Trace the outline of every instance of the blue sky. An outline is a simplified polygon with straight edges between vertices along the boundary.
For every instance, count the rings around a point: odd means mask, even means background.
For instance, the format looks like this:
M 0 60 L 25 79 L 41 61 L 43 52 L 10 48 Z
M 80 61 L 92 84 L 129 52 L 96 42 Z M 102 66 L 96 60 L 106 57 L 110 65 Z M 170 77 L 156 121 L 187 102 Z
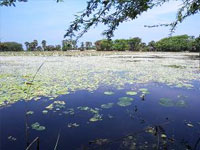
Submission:
M 0 7 L 0 41 L 14 41 L 22 43 L 26 41 L 32 41 L 36 38 L 40 43 L 44 38 L 49 45 L 61 44 L 62 39 L 63 41 L 63 36 L 71 21 L 73 21 L 74 15 L 78 12 L 82 10 L 86 7 L 86 0 L 66 0 L 62 3 L 57 3 L 53 0 L 30 0 L 26 3 L 17 3 L 17 7 Z M 173 2 L 168 3 L 161 7 L 155 8 L 141 15 L 138 19 L 121 24 L 115 32 L 115 35 L 113 39 L 120 38 L 141 37 L 144 42 L 148 42 L 152 40 L 156 41 L 169 35 L 169 28 L 164 27 L 154 28 L 149 29 L 144 27 L 144 25 L 152 25 L 162 23 L 169 23 L 175 19 L 177 9 L 180 7 L 180 3 L 176 1 L 171 1 Z M 186 34 L 194 36 L 198 36 L 200 33 L 200 13 L 187 19 L 181 24 L 178 27 L 174 35 Z M 92 29 L 81 38 L 80 41 L 90 41 L 94 42 L 97 40 L 104 38 L 101 33 L 107 27 L 100 25 L 94 29 Z

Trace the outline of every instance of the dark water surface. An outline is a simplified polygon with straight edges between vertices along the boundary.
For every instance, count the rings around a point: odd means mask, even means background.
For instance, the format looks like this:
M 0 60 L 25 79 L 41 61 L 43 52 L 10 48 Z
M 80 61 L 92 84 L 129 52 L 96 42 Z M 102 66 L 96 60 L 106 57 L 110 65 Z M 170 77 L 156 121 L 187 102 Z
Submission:
M 200 142 L 198 142 L 200 135 L 200 83 L 194 81 L 194 89 L 174 88 L 156 83 L 152 83 L 144 85 L 126 85 L 124 89 L 118 90 L 114 88 L 101 86 L 98 90 L 92 92 L 82 91 L 71 92 L 70 94 L 61 96 L 52 100 L 44 97 L 40 100 L 36 101 L 32 100 L 27 103 L 23 101 L 18 102 L 9 107 L 5 107 L 0 110 L 1 131 L 0 136 L 0 146 L 1 150 L 22 150 L 26 148 L 25 129 L 25 113 L 26 109 L 33 111 L 35 113 L 28 116 L 28 123 L 30 127 L 28 131 L 29 143 L 38 136 L 40 139 L 40 150 L 53 150 L 59 133 L 60 133 L 60 138 L 58 142 L 58 150 L 94 149 L 181 149 L 193 149 L 200 150 Z M 95 115 L 89 111 L 84 111 L 76 108 L 80 106 L 86 106 L 93 109 L 98 108 L 100 109 L 98 114 L 102 116 L 102 120 L 94 122 L 88 120 Z M 43 114 L 42 111 L 49 105 L 56 100 L 65 101 L 65 108 L 49 110 L 47 114 Z M 181 99 L 186 104 L 183 106 L 162 106 L 159 102 L 161 98 L 170 98 L 174 103 Z M 125 96 L 134 98 L 130 106 L 124 107 L 117 105 L 118 99 Z M 40 125 L 45 126 L 46 130 L 40 131 L 32 129 L 31 124 L 36 122 L 39 122 Z M 144 100 L 140 97 L 142 93 L 138 90 L 141 88 L 146 88 L 150 93 L 145 95 Z M 101 104 L 114 103 L 113 107 L 109 109 L 105 109 L 101 108 Z M 126 95 L 126 91 L 135 90 L 138 94 L 134 96 Z M 70 108 L 74 108 L 74 114 L 65 114 L 64 112 Z M 76 123 L 80 126 L 69 128 L 68 126 L 69 123 Z M 114 95 L 105 95 L 104 91 L 113 91 Z M 150 128 L 154 128 L 153 133 L 146 132 Z M 165 137 L 161 137 L 161 133 L 167 136 Z M 98 141 L 98 139 L 108 139 L 106 140 Z

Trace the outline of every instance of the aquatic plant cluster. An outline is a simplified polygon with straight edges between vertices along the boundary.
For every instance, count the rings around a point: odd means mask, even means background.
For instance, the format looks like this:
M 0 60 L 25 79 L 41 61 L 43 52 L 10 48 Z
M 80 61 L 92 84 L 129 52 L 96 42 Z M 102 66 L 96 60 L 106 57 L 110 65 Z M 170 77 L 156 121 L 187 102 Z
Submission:
M 193 60 L 188 58 L 198 54 L 190 53 L 127 53 L 127 55 L 114 55 L 75 57 L 66 57 L 62 56 L 58 57 L 37 57 L 27 56 L 23 57 L 19 56 L 14 56 L 0 57 L 0 106 L 14 103 L 20 100 L 29 100 L 31 99 L 38 100 L 43 96 L 53 99 L 61 95 L 67 94 L 74 91 L 81 90 L 87 90 L 92 92 L 102 86 L 111 86 L 119 89 L 123 88 L 126 84 L 131 84 L 155 82 L 163 83 L 172 86 L 183 88 L 192 89 L 193 87 L 192 80 L 200 80 L 200 77 L 198 65 L 198 60 Z M 126 105 L 130 104 L 132 100 L 128 99 L 121 100 L 117 103 L 120 105 Z M 35 73 L 36 73 L 39 67 L 44 61 L 44 64 L 36 76 L 33 83 L 31 82 Z M 127 95 L 136 95 L 135 91 L 127 91 Z M 109 105 L 101 106 L 106 108 L 111 106 L 113 104 L 107 104 Z M 107 91 L 106 95 L 111 95 L 114 93 Z M 144 89 L 142 90 L 144 94 L 149 93 Z M 161 101 L 161 104 L 165 104 L 166 102 Z M 97 118 L 99 119 L 99 116 L 93 116 Z M 175 66 L 177 67 L 170 67 Z

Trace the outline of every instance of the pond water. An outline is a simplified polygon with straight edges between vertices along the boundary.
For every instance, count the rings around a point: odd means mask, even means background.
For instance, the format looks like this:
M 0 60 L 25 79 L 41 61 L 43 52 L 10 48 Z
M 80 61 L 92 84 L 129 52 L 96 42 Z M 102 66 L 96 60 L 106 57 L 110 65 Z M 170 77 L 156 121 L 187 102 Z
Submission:
M 117 88 L 110 86 L 100 86 L 95 90 L 91 92 L 87 90 L 80 90 L 56 97 L 56 98 L 41 97 L 38 101 L 32 100 L 27 102 L 23 101 L 19 101 L 9 106 L 5 106 L 0 109 L 1 131 L 0 137 L 2 150 L 16 150 L 25 149 L 27 142 L 32 142 L 36 137 L 40 137 L 40 150 L 53 150 L 58 139 L 57 149 L 61 150 L 66 149 L 70 150 L 87 149 L 142 149 L 178 149 L 182 150 L 187 149 L 200 149 L 200 108 L 200 81 L 192 81 L 193 88 L 191 89 L 174 87 L 156 82 L 151 82 L 144 84 L 127 84 L 122 88 Z M 28 125 L 27 136 L 25 130 L 25 121 Z M 29 114 L 25 115 L 27 110 Z

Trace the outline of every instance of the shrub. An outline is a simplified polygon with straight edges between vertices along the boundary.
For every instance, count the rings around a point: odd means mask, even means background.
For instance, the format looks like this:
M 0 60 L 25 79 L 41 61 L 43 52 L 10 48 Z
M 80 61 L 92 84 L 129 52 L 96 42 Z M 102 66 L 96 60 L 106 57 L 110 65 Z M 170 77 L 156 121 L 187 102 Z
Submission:
M 105 40 L 100 40 L 95 42 L 96 49 L 99 51 L 108 51 L 112 50 L 113 42 L 111 40 L 107 40 L 103 39 Z
M 175 36 L 162 39 L 155 44 L 157 50 L 160 51 L 172 51 L 176 52 L 185 51 L 192 51 L 192 50 L 194 39 L 195 38 L 187 35 L 181 35 L 179 36 Z
M 129 50 L 129 47 L 128 40 L 122 39 L 118 39 L 114 41 L 113 44 L 112 49 L 115 50 L 122 51 Z
M 0 43 L 0 51 L 23 51 L 23 49 L 22 44 L 14 42 L 2 42 L 4 43 Z

